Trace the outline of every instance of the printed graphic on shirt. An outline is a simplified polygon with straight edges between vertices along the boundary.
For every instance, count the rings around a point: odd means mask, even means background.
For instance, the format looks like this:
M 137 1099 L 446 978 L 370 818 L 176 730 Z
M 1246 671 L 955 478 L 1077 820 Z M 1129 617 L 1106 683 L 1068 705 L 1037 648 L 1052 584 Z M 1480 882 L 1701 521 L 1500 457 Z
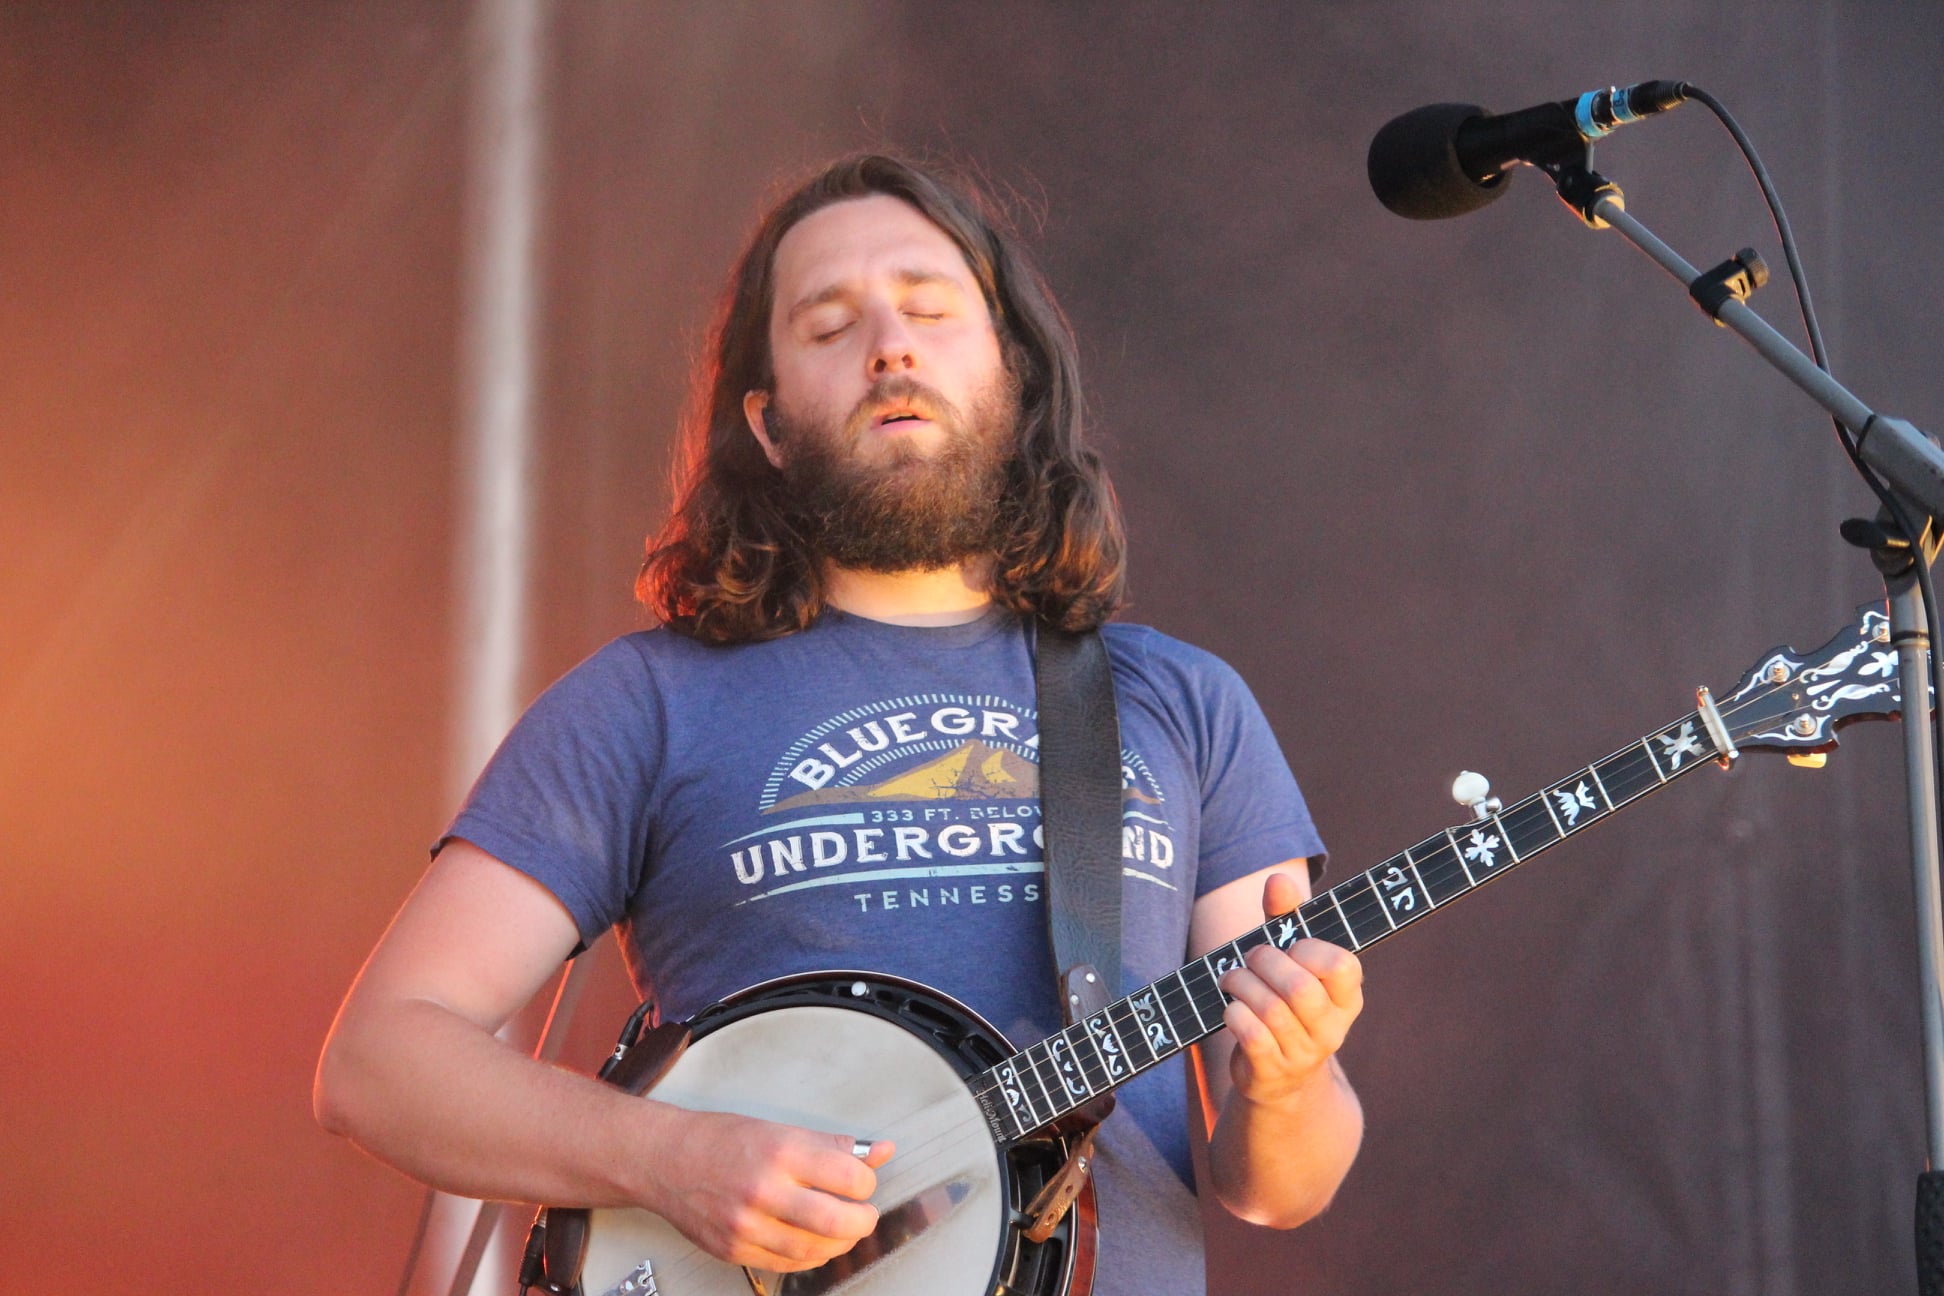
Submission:
M 816 725 L 788 746 L 773 765 L 755 809 L 767 823 L 723 844 L 722 851 L 743 894 L 738 904 L 816 888 L 840 887 L 864 914 L 937 905 L 1031 902 L 1041 899 L 1045 841 L 1040 819 L 1036 713 L 997 696 L 937 693 L 893 698 L 846 710 Z M 1122 749 L 1123 874 L 1172 889 L 1176 844 L 1161 788 L 1138 753 Z

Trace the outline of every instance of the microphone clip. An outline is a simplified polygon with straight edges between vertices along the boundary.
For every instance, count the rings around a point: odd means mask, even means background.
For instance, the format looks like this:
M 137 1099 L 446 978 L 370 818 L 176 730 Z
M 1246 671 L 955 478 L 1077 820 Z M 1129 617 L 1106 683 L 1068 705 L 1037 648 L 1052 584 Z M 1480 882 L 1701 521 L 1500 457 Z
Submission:
M 1601 202 L 1610 200 L 1615 207 L 1625 209 L 1624 195 L 1618 185 L 1590 168 L 1591 148 L 1585 148 L 1579 160 L 1570 163 L 1547 166 L 1543 168 L 1553 180 L 1560 199 L 1591 229 L 1602 230 L 1609 228 L 1608 222 L 1599 215 L 1596 209 Z
M 1743 248 L 1735 255 L 1697 276 L 1689 288 L 1689 294 L 1699 307 L 1713 319 L 1717 326 L 1725 327 L 1720 317 L 1723 307 L 1730 301 L 1744 302 L 1769 281 L 1770 273 L 1764 261 L 1752 248 Z

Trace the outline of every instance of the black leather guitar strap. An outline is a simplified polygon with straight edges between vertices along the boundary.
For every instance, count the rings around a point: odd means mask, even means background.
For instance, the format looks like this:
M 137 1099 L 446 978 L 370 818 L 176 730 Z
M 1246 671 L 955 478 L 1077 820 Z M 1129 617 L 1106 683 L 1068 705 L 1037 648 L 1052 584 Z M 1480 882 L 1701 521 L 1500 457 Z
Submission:
M 1071 1026 L 1105 1007 L 1119 992 L 1121 976 L 1121 766 L 1118 718 L 1108 653 L 1100 633 L 1073 634 L 1040 624 L 1034 641 L 1039 734 L 1039 770 L 1049 934 L 1064 1019 Z M 1094 1099 L 1064 1122 L 1078 1140 L 1069 1144 L 1068 1160 L 1027 1206 L 1027 1238 L 1040 1242 L 1050 1235 L 1082 1189 L 1091 1164 L 1094 1131 L 1115 1105 L 1111 1091 Z
M 1121 921 L 1121 764 L 1118 720 L 1108 652 L 1099 632 L 1075 634 L 1040 625 L 1036 645 L 1036 682 L 1039 719 L 1039 770 L 1050 937 L 1067 1023 L 1080 1020 L 1119 994 Z M 1084 988 L 1076 990 L 1068 980 L 1078 969 Z M 1086 969 L 1097 973 L 1095 982 L 1084 982 Z

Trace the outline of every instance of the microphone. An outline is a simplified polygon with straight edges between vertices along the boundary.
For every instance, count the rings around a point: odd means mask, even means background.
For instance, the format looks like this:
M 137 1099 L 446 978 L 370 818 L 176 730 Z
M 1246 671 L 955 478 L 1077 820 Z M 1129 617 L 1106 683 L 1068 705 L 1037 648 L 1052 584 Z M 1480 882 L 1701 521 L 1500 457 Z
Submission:
M 1432 104 L 1404 114 L 1383 125 L 1371 142 L 1367 162 L 1369 178 L 1378 199 L 1392 212 L 1411 219 L 1428 220 L 1461 215 L 1482 207 L 1503 192 L 1507 169 L 1515 164 L 1562 165 L 1583 159 L 1586 146 L 1625 124 L 1676 107 L 1688 98 L 1693 87 L 1684 82 L 1653 80 L 1622 88 L 1610 88 L 1497 116 L 1468 104 Z

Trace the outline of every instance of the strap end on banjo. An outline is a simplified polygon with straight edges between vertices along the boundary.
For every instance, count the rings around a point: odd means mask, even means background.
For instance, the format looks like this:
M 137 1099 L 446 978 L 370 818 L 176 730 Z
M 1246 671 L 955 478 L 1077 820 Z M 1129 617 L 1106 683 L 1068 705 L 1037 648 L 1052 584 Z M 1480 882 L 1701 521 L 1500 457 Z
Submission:
M 1043 1242 L 1052 1235 L 1084 1186 L 1092 1163 L 1095 1130 L 1090 1128 L 1074 1147 L 1066 1163 L 1056 1175 L 1047 1182 L 1028 1205 L 1025 1212 L 1033 1221 L 1024 1231 L 1025 1238 L 1035 1243 Z

